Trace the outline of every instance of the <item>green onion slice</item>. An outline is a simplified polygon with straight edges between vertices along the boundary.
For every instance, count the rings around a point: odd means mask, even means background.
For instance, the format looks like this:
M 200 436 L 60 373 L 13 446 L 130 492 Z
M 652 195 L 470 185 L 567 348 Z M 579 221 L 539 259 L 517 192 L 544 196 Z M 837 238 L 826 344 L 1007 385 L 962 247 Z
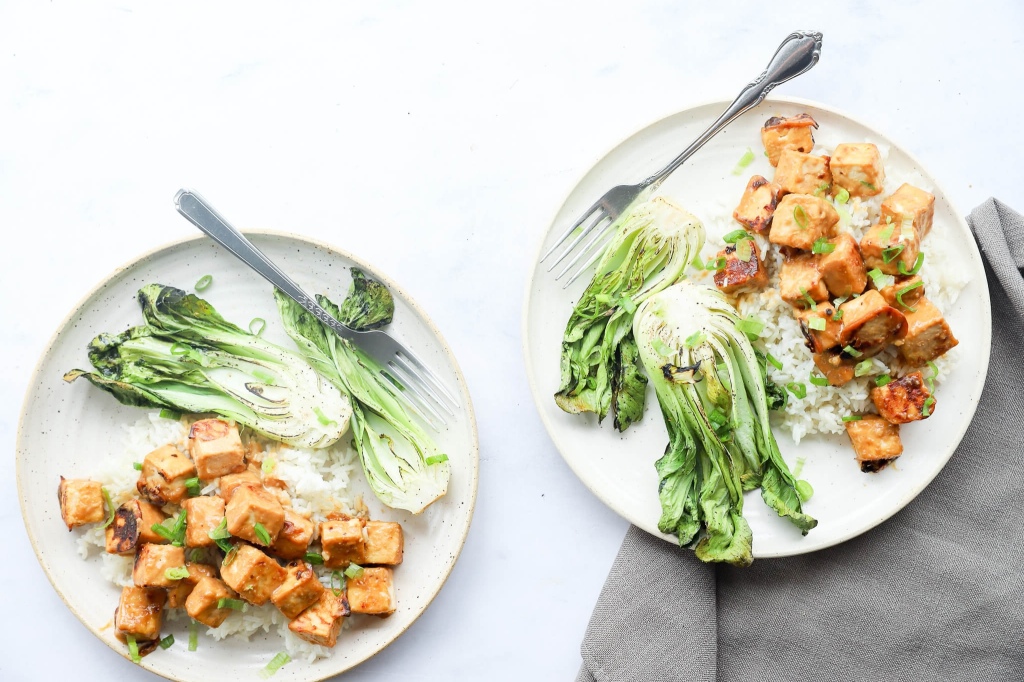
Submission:
M 190 495 L 194 496 L 198 495 L 201 487 L 201 483 L 199 477 L 193 477 L 185 480 L 184 484 L 187 490 Z
M 735 326 L 736 329 L 745 333 L 753 340 L 759 337 L 765 326 L 763 322 L 752 316 L 740 320 Z
M 189 626 L 189 632 L 188 651 L 193 652 L 197 651 L 198 639 L 198 624 L 196 620 L 191 620 Z
M 749 239 L 743 239 L 736 243 L 735 248 L 736 255 L 738 259 L 744 262 L 749 263 L 753 255 L 753 242 Z
M 884 263 L 890 263 L 902 253 L 905 249 L 905 244 L 898 244 L 898 245 L 884 249 L 882 253 Z
M 884 374 L 876 378 L 875 383 L 877 387 L 882 387 L 886 385 L 892 381 L 892 376 L 888 374 Z
M 175 640 L 173 634 L 169 634 L 169 635 L 163 638 L 159 642 L 159 646 L 165 650 L 169 648 L 174 644 Z
M 698 331 L 684 339 L 684 345 L 688 348 L 692 348 L 706 342 L 706 337 L 703 331 Z
M 916 308 L 910 306 L 903 301 L 903 296 L 917 288 L 923 286 L 923 281 L 918 281 L 897 291 L 895 298 L 899 305 L 911 312 L 916 312 Z
M 213 282 L 213 277 L 208 274 L 203 276 L 197 281 L 195 285 L 195 289 L 197 292 L 201 292 L 208 288 Z
M 806 211 L 801 205 L 797 205 L 793 210 L 793 214 L 794 220 L 799 228 L 802 230 L 806 229 L 809 225 L 809 220 Z
M 828 379 L 824 377 L 820 377 L 816 376 L 812 373 L 809 378 L 810 382 L 815 386 L 824 387 L 829 385 Z
M 769 353 L 766 356 L 766 361 L 778 370 L 783 370 L 783 364 L 776 358 Z
M 727 234 L 722 238 L 725 243 L 733 244 L 740 240 L 747 240 L 751 237 L 744 229 L 737 229 Z
M 128 634 L 126 638 L 127 643 L 131 660 L 135 663 L 141 663 L 141 657 L 135 636 Z
M 654 350 L 663 356 L 668 357 L 674 355 L 675 351 L 669 346 L 659 337 L 655 337 L 652 342 L 652 346 Z
M 305 555 L 305 559 L 308 563 L 316 565 L 322 565 L 324 561 L 322 554 L 314 552 L 307 552 Z
M 354 563 L 350 563 L 348 567 L 344 570 L 344 574 L 347 578 L 354 579 L 358 579 L 363 576 L 364 569 L 360 566 Z
M 878 237 L 880 242 L 886 242 L 890 240 L 894 231 L 894 225 L 888 224 L 879 232 Z
M 850 415 L 842 417 L 842 421 L 845 423 L 859 421 L 863 419 L 863 416 L 859 415 Z
M 277 671 L 291 660 L 289 655 L 284 652 L 278 652 L 271 660 L 259 673 L 261 678 L 266 679 L 274 675 Z
M 699 253 L 695 255 L 693 260 L 691 261 L 691 265 L 695 268 L 699 270 L 704 270 L 704 264 Z
M 251 334 L 255 336 L 261 336 L 266 327 L 266 323 L 265 319 L 258 317 L 251 319 L 248 327 Z
M 442 463 L 448 460 L 448 456 L 443 453 L 441 454 L 432 456 L 425 458 L 425 463 L 429 466 Z
M 273 472 L 276 467 L 276 460 L 270 457 L 266 457 L 261 464 L 261 472 L 265 475 L 269 475 Z
M 214 540 L 230 538 L 230 532 L 228 531 L 226 526 L 227 522 L 226 517 L 221 519 L 220 523 L 215 528 L 208 531 L 208 537 Z
M 180 419 L 181 414 L 169 409 L 165 408 L 160 410 L 159 417 L 165 419 L 176 420 Z
M 272 539 L 269 533 L 263 524 L 257 521 L 254 525 L 254 532 L 261 544 L 269 547 L 272 543 Z
M 884 274 L 880 269 L 876 268 L 871 270 L 867 273 L 871 279 L 875 288 L 881 290 L 895 283 L 895 279 L 893 276 Z
M 725 268 L 728 260 L 724 257 L 718 257 L 712 260 L 709 260 L 705 268 L 706 270 L 711 271 L 719 271 Z
M 845 204 L 849 201 L 850 195 L 848 191 L 844 188 L 840 188 L 836 196 L 836 202 L 839 204 Z
M 791 474 L 795 477 L 799 477 L 806 463 L 806 457 L 797 457 L 796 464 Z
M 237 611 L 242 611 L 246 610 L 246 604 L 243 600 L 228 598 L 219 598 L 217 604 L 217 609 L 229 609 Z
M 748 147 L 745 152 L 741 157 L 732 171 L 732 175 L 740 175 L 746 167 L 750 165 L 754 160 L 755 156 L 751 148 Z
M 822 183 L 814 190 L 813 195 L 820 198 L 830 189 L 830 183 Z
M 164 577 L 168 580 L 175 581 L 184 579 L 189 577 L 189 569 L 183 566 L 179 567 L 167 568 L 164 573 Z
M 848 345 L 843 347 L 843 352 L 852 357 L 855 358 L 861 357 L 864 354 L 851 346 Z
M 325 426 L 336 425 L 337 422 L 327 417 L 323 412 L 319 406 L 314 407 L 314 412 L 318 420 L 321 424 Z
M 109 513 L 102 527 L 107 529 L 114 520 L 116 514 L 116 510 L 109 492 L 105 487 L 101 487 L 101 492 L 105 505 L 109 509 Z
M 170 346 L 169 351 L 172 355 L 179 356 L 183 356 L 188 354 L 189 350 L 188 346 L 180 342 L 175 342 Z
M 801 501 L 806 503 L 813 495 L 813 487 L 805 480 L 797 480 L 795 484 L 795 489 Z
M 815 301 L 809 294 L 806 288 L 801 287 L 799 290 L 802 296 L 803 300 L 807 303 L 808 307 L 813 311 L 817 311 L 817 306 Z
M 924 401 L 924 404 L 921 413 L 923 417 L 927 417 L 930 415 L 931 407 L 935 404 L 935 399 L 930 396 Z
M 799 399 L 805 398 L 807 389 L 805 384 L 798 382 L 788 382 L 786 387 L 793 395 Z
M 132 465 L 135 470 L 140 471 L 142 470 L 143 464 L 140 462 L 133 462 L 133 465 Z
M 841 320 L 843 316 L 844 311 L 838 308 L 837 307 L 832 316 L 832 320 L 837 322 Z
M 875 185 L 866 181 L 860 181 L 861 184 L 869 189 L 869 190 L 874 191 L 877 189 Z
M 898 264 L 898 271 L 903 275 L 909 276 L 918 274 L 924 262 L 924 252 L 919 252 L 912 268 L 908 272 L 902 260 Z
M 622 296 L 618 302 L 618 306 L 624 309 L 628 313 L 632 314 L 636 311 L 637 307 L 635 303 L 631 298 L 627 296 Z
M 932 374 L 924 379 L 930 392 L 934 392 L 935 388 L 935 381 L 938 375 L 938 369 L 936 364 L 932 361 L 928 361 L 927 365 L 931 369 Z
M 855 367 L 855 376 L 858 377 L 864 376 L 870 373 L 875 366 L 870 358 L 859 363 Z
M 816 239 L 812 246 L 812 252 L 815 254 L 826 254 L 831 253 L 836 249 L 836 245 L 830 242 L 826 238 L 822 237 L 817 239 Z
M 340 596 L 344 585 L 344 580 L 340 571 L 334 570 L 331 574 L 330 588 L 336 596 Z
M 824 331 L 826 328 L 826 320 L 821 317 L 811 317 L 807 322 L 807 326 L 811 329 L 819 331 Z

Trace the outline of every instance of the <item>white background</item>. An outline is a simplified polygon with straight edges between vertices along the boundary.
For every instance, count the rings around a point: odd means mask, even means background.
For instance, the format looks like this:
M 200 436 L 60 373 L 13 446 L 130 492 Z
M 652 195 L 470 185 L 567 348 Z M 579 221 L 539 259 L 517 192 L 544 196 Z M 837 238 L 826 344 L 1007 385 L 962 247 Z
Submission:
M 35 560 L 20 517 L 13 462 L 18 413 L 33 366 L 64 316 L 86 291 L 134 256 L 195 230 L 172 209 L 172 195 L 183 185 L 200 191 L 236 225 L 295 232 L 324 240 L 364 257 L 400 282 L 429 312 L 452 346 L 467 376 L 479 420 L 482 458 L 478 506 L 466 547 L 446 587 L 424 616 L 390 648 L 346 675 L 345 680 L 572 679 L 579 665 L 579 640 L 626 527 L 576 480 L 546 437 L 527 390 L 520 343 L 522 298 L 539 239 L 565 194 L 599 156 L 637 129 L 672 111 L 733 95 L 762 70 L 778 43 L 793 29 L 819 29 L 826 35 L 821 63 L 777 92 L 820 101 L 870 123 L 918 156 L 964 213 L 993 194 L 1022 211 L 1020 188 L 1024 141 L 1021 124 L 1024 8 L 1015 1 L 805 3 L 795 11 L 762 2 L 519 2 L 506 4 L 479 2 L 282 3 L 0 2 L 0 225 L 4 238 L 0 282 L 1 434 L 7 455 L 0 463 L 0 525 L 6 545 L 1 568 L 0 679 L 154 679 L 99 643 L 64 607 Z

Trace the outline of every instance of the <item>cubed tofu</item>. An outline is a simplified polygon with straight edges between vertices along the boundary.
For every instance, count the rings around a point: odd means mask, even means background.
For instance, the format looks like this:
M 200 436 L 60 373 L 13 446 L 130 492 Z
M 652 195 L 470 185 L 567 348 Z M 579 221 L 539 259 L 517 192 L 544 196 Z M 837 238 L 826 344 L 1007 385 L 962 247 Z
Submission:
M 792 306 L 802 308 L 810 307 L 809 298 L 815 302 L 828 301 L 828 291 L 818 269 L 819 256 L 813 254 L 805 253 L 800 253 L 785 259 L 782 265 L 779 276 L 779 288 L 781 298 Z
M 908 221 L 917 231 L 921 239 L 925 238 L 930 231 L 933 221 L 935 197 L 930 193 L 908 184 L 904 183 L 891 195 L 881 202 L 880 220 L 884 223 L 887 219 L 891 219 L 892 223 L 901 226 Z
M 298 617 L 300 613 L 317 602 L 320 598 L 325 589 L 317 577 L 311 565 L 303 561 L 295 561 L 288 564 L 285 569 L 286 577 L 273 593 L 271 599 L 274 605 L 290 620 Z
M 221 566 L 221 577 L 225 583 L 237 592 L 242 599 L 256 605 L 262 605 L 270 599 L 274 591 L 285 579 L 284 569 L 272 558 L 253 546 L 240 543 L 237 548 Z
M 865 415 L 859 420 L 844 423 L 854 448 L 861 470 L 865 472 L 876 472 L 883 468 L 902 454 L 903 449 L 899 434 L 899 426 L 891 423 L 876 415 Z
M 733 215 L 734 219 L 747 229 L 756 232 L 763 232 L 769 229 L 778 201 L 780 187 L 759 175 L 754 175 L 750 180 Z
M 893 223 L 880 222 L 869 228 L 864 234 L 860 242 L 860 249 L 865 265 L 869 270 L 877 268 L 883 273 L 891 275 L 900 275 L 899 266 L 902 262 L 905 271 L 910 272 L 913 268 L 919 252 L 920 240 L 916 230 L 909 226 L 903 227 Z
M 166 572 L 170 569 L 185 568 L 185 559 L 184 548 L 166 544 L 159 544 L 147 543 L 141 545 L 136 554 L 132 573 L 134 585 L 141 587 L 148 587 L 171 588 L 177 584 L 177 580 L 167 577 Z
M 900 354 L 910 366 L 919 367 L 939 357 L 959 344 L 941 313 L 927 298 L 922 297 L 915 304 L 915 311 L 906 313 L 908 328 L 906 336 L 898 346 Z
M 132 499 L 117 508 L 112 524 L 105 531 L 107 552 L 113 554 L 133 554 L 139 545 L 143 543 L 163 544 L 168 541 L 153 531 L 152 527 L 163 523 L 167 516 L 156 506 L 138 499 Z
M 846 297 L 863 292 L 867 284 L 867 272 L 860 254 L 856 240 L 849 233 L 841 233 L 831 240 L 834 250 L 822 256 L 818 267 L 828 291 L 835 297 Z
M 733 294 L 745 291 L 755 291 L 765 288 L 769 282 L 767 271 L 761 259 L 759 248 L 754 240 L 741 240 L 749 245 L 748 259 L 744 260 L 740 257 L 737 244 L 731 244 L 717 254 L 719 258 L 724 258 L 725 264 L 721 270 L 716 271 L 713 278 L 716 286 L 725 293 Z
M 836 146 L 829 163 L 834 185 L 846 189 L 851 196 L 862 197 L 876 196 L 882 192 L 885 178 L 885 173 L 878 147 L 871 143 L 843 143 Z
M 890 305 L 906 315 L 912 308 L 916 308 L 916 303 L 925 295 L 925 288 L 920 277 L 916 275 L 909 277 L 896 277 L 894 283 L 879 290 L 879 292 Z
M 207 564 L 186 562 L 186 567 L 189 571 L 188 577 L 178 580 L 177 584 L 167 589 L 167 607 L 172 608 L 184 608 L 188 597 L 201 579 L 205 577 L 217 578 L 217 569 L 213 566 Z
M 826 379 L 830 386 L 842 386 L 854 379 L 857 361 L 848 357 L 841 350 L 835 349 L 813 354 L 812 358 L 816 366 Z
M 323 590 L 317 602 L 305 610 L 289 623 L 289 629 L 305 641 L 322 646 L 333 647 L 342 628 L 345 617 L 350 613 L 343 599 L 335 594 L 332 590 Z
M 123 587 L 118 606 L 115 611 L 114 624 L 116 633 L 122 637 L 132 636 L 141 641 L 151 641 L 159 639 L 160 631 L 162 626 L 166 596 L 165 590 L 136 586 Z
M 236 593 L 224 582 L 214 577 L 207 576 L 200 579 L 186 599 L 185 606 L 186 611 L 191 618 L 212 628 L 219 627 L 232 612 L 230 608 L 218 608 L 219 599 L 233 599 L 237 597 Z
M 905 316 L 890 306 L 876 290 L 869 290 L 859 297 L 848 300 L 841 305 L 843 329 L 840 339 L 840 346 L 851 346 L 863 355 L 868 356 L 876 354 L 884 349 L 886 345 L 902 340 L 907 334 L 908 324 Z
M 157 505 L 178 504 L 187 494 L 186 481 L 196 475 L 195 466 L 188 456 L 180 452 L 173 445 L 165 445 L 147 454 L 143 461 L 139 479 L 136 485 L 138 491 L 141 495 Z
M 304 557 L 315 531 L 315 523 L 298 513 L 294 510 L 286 507 L 284 511 L 284 522 L 281 530 L 274 542 L 271 549 L 276 555 L 284 559 L 300 559 Z
M 320 530 L 320 539 L 325 566 L 332 568 L 343 568 L 353 562 L 359 564 L 364 561 L 365 547 L 364 531 L 365 520 L 360 518 L 332 520 L 321 523 Z
M 101 483 L 84 479 L 65 479 L 62 475 L 58 489 L 58 496 L 62 518 L 69 531 L 84 524 L 104 521 L 106 517 Z
M 830 202 L 811 195 L 799 194 L 789 194 L 780 201 L 772 222 L 769 234 L 769 242 L 780 245 L 811 252 L 815 241 L 821 238 L 830 239 L 836 235 L 836 226 L 840 217 Z
M 768 119 L 762 128 L 762 141 L 771 166 L 777 166 L 782 152 L 786 150 L 808 153 L 813 149 L 813 141 L 812 128 L 817 128 L 817 124 L 809 114 L 804 113 L 793 117 L 773 117 Z
M 185 536 L 185 543 L 187 547 L 205 547 L 214 545 L 215 541 L 209 537 L 210 531 L 216 529 L 225 518 L 225 510 L 226 506 L 224 500 L 215 496 L 198 496 L 186 500 L 181 504 L 187 515 L 187 520 Z
M 362 574 L 357 578 L 347 578 L 347 596 L 350 607 L 353 613 L 357 613 L 386 616 L 394 612 L 396 605 L 392 569 L 387 567 L 368 567 L 362 569 Z
M 871 390 L 870 396 L 880 415 L 887 421 L 894 424 L 902 424 L 927 418 L 933 413 L 935 402 L 921 372 L 914 372 L 898 379 L 893 380 L 883 386 L 876 387 Z M 926 401 L 929 406 L 925 408 Z
M 270 546 L 276 539 L 284 524 L 285 516 L 283 507 L 273 495 L 262 488 L 258 489 L 243 486 L 236 489 L 226 507 L 227 530 L 233 535 L 262 546 Z M 267 544 L 257 533 L 255 527 L 257 523 L 261 524 L 271 541 Z
M 816 309 L 805 309 L 796 311 L 796 316 L 800 324 L 807 346 L 814 353 L 820 353 L 839 346 L 839 339 L 842 333 L 843 325 L 841 321 L 833 319 L 835 315 L 836 309 L 831 303 L 827 301 L 817 305 Z
M 245 471 L 244 455 L 245 453 L 236 424 L 220 419 L 205 419 L 193 422 L 189 435 L 189 443 L 190 453 L 200 479 L 206 481 L 228 474 Z
M 225 502 L 229 502 L 235 490 L 240 487 L 261 488 L 262 486 L 261 478 L 253 471 L 247 469 L 242 472 L 221 476 L 219 482 L 220 492 L 220 496 Z
M 799 194 L 812 195 L 816 192 L 822 194 L 828 191 L 832 182 L 832 176 L 830 170 L 830 160 L 828 156 L 818 156 L 787 149 L 782 152 L 775 171 L 774 181 L 779 187 L 780 197 L 790 194 Z
M 363 563 L 373 565 L 397 565 L 402 562 L 404 547 L 404 538 L 401 525 L 395 522 L 373 521 L 368 521 L 366 525 L 366 542 Z

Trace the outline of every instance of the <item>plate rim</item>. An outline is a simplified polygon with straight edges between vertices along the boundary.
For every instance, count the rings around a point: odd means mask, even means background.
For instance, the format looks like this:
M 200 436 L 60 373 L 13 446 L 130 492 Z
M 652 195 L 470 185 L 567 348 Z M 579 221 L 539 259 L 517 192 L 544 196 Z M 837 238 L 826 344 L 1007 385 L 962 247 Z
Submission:
M 423 307 L 388 275 L 368 261 L 322 240 L 286 231 L 263 229 L 245 229 L 242 234 L 291 239 L 348 259 L 384 283 L 391 291 L 396 292 L 423 321 L 430 332 L 438 341 L 454 370 L 457 386 L 463 401 L 471 440 L 470 457 L 471 470 L 468 512 L 457 548 L 444 570 L 443 578 L 412 620 L 380 647 L 345 668 L 304 679 L 308 682 L 320 682 L 352 670 L 379 654 L 403 635 L 428 609 L 448 581 L 464 549 L 475 512 L 479 484 L 480 450 L 479 432 L 468 384 L 451 346 Z M 37 561 L 57 595 L 68 609 L 98 640 L 123 658 L 130 660 L 130 656 L 106 640 L 69 601 L 59 586 L 49 565 L 43 560 L 37 540 L 28 523 L 28 502 L 22 480 L 22 458 L 25 422 L 29 399 L 37 384 L 43 364 L 58 339 L 91 299 L 119 275 L 167 251 L 182 247 L 190 242 L 213 241 L 204 235 L 194 235 L 166 242 L 124 262 L 89 289 L 68 312 L 48 338 L 29 376 L 19 412 L 15 443 L 15 478 L 22 521 Z M 146 657 L 136 665 L 163 678 L 180 682 L 181 678 L 172 677 L 151 664 Z
M 718 106 L 724 111 L 732 100 L 714 98 L 696 102 L 663 114 L 634 129 L 610 146 L 580 173 L 551 211 L 547 225 L 538 239 L 530 273 L 525 284 L 521 323 L 522 347 L 528 383 L 535 408 L 554 447 L 576 477 L 597 499 L 627 522 L 655 537 L 674 544 L 675 538 L 640 526 L 620 504 L 598 491 L 564 452 L 556 435 L 557 431 L 540 404 L 546 396 L 537 384 L 534 359 L 529 344 L 529 318 L 534 286 L 540 273 L 540 259 L 547 239 L 555 225 L 555 219 L 584 179 L 608 157 L 634 137 L 672 117 L 710 106 Z M 960 444 L 976 413 L 989 372 L 992 332 L 991 297 L 979 248 L 964 214 L 954 202 L 943 184 L 928 173 L 928 179 L 945 199 L 956 219 L 957 227 L 966 231 L 972 244 L 971 259 L 982 274 L 980 284 L 985 312 L 982 345 L 982 370 L 974 379 L 970 404 L 955 438 L 955 444 L 944 457 L 942 465 L 899 498 L 900 502 L 869 526 L 840 534 L 823 544 L 804 551 L 754 552 L 754 559 L 769 559 L 810 554 L 836 546 L 873 530 L 910 504 L 946 466 Z M 854 116 L 834 106 L 804 98 L 785 96 L 771 96 L 764 100 L 759 107 L 776 103 L 811 107 L 845 119 L 868 130 L 907 157 L 919 171 L 926 168 L 916 156 L 878 127 L 858 116 Z

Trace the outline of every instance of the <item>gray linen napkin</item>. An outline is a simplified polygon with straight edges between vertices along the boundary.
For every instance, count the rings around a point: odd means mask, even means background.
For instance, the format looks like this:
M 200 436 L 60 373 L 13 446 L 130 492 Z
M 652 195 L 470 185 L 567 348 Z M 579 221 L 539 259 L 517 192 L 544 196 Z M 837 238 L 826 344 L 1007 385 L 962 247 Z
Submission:
M 756 561 L 747 569 L 701 564 L 689 550 L 681 550 L 634 527 L 629 530 L 596 605 L 581 648 L 584 661 L 576 682 L 803 680 L 877 681 L 882 680 L 1024 680 L 1024 335 L 1024 218 L 991 198 L 968 217 L 985 260 L 993 314 L 993 339 L 989 375 L 978 411 L 961 444 L 941 473 L 915 500 L 886 523 L 842 545 L 800 557 Z

